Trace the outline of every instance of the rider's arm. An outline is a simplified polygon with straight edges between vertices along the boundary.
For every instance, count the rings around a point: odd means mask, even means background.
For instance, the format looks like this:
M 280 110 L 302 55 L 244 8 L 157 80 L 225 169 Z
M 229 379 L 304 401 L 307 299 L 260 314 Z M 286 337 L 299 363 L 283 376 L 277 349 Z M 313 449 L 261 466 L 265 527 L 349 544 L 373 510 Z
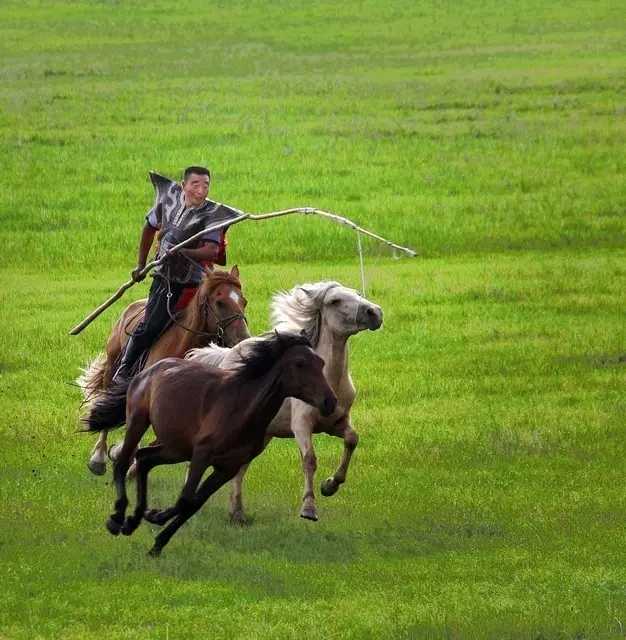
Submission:
M 215 262 L 219 255 L 219 246 L 218 242 L 208 241 L 203 243 L 200 247 L 193 249 L 182 249 L 181 253 L 195 260 L 204 261 Z
M 141 236 L 138 249 L 137 267 L 133 271 L 131 275 L 134 280 L 137 280 L 138 273 L 145 267 L 148 255 L 152 245 L 155 234 L 157 230 L 146 221 L 142 230 Z

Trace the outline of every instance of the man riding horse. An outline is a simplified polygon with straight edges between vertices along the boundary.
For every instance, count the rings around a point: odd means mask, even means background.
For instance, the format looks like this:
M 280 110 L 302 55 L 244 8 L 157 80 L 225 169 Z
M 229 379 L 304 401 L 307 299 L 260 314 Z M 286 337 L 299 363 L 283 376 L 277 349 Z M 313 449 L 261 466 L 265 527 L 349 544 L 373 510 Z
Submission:
M 210 231 L 201 236 L 196 246 L 172 252 L 172 248 L 212 224 L 233 218 L 240 214 L 238 210 L 207 199 L 210 182 L 210 172 L 206 167 L 190 166 L 184 172 L 182 183 L 177 183 L 154 172 L 149 173 L 156 192 L 155 203 L 146 216 L 139 243 L 137 265 L 130 275 L 137 283 L 145 277 L 140 273 L 145 266 L 155 235 L 158 231 L 159 248 L 157 257 L 169 257 L 153 271 L 153 280 L 143 318 L 129 339 L 113 379 L 115 383 L 125 381 L 135 373 L 140 356 L 147 351 L 167 326 L 177 305 L 192 297 L 202 278 L 205 269 L 216 263 L 222 265 L 226 264 L 225 245 L 225 229 Z

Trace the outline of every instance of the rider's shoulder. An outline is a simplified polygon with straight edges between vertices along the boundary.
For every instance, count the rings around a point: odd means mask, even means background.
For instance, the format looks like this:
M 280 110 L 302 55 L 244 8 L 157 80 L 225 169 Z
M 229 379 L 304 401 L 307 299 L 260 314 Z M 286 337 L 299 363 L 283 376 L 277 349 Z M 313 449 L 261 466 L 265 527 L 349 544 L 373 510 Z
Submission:
M 149 178 L 153 185 L 158 196 L 177 193 L 182 191 L 180 184 L 173 180 L 154 171 L 149 171 Z

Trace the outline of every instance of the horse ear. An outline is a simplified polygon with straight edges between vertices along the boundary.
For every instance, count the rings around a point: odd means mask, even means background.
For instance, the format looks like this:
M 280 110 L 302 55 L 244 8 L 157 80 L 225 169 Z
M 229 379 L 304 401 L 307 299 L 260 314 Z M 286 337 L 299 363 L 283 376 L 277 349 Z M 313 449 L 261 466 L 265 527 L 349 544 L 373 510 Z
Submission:
M 239 279 L 240 273 L 237 265 L 234 265 L 231 270 L 229 274 L 235 278 Z

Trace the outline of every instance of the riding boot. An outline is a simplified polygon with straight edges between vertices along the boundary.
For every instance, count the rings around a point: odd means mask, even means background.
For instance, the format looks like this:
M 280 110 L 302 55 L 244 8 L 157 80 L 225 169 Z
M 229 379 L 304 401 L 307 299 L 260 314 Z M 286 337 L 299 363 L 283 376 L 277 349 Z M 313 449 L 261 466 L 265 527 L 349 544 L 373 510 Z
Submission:
M 133 369 L 136 362 L 143 352 L 144 348 L 136 337 L 130 336 L 125 348 L 121 362 L 118 368 L 112 378 L 111 383 L 117 383 L 126 381 L 134 375 Z

